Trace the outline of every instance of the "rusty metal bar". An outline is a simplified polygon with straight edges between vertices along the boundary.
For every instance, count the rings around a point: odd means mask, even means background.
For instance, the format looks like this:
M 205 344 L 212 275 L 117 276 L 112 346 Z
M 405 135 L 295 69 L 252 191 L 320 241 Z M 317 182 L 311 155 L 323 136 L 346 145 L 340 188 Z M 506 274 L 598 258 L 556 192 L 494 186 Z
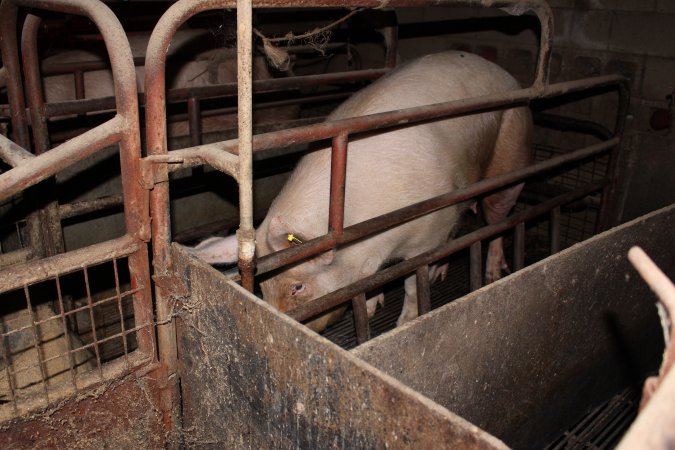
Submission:
M 121 206 L 123 205 L 123 196 L 121 194 L 102 197 L 97 199 L 80 201 L 67 204 L 59 205 L 59 216 L 61 220 L 83 215 L 89 213 L 103 210 Z
M 25 78 L 25 88 L 29 109 L 35 154 L 39 156 L 49 150 L 50 146 L 49 134 L 46 119 L 43 113 L 44 107 L 44 100 L 41 75 L 40 77 L 37 37 L 43 19 L 29 13 L 25 20 L 22 32 L 22 45 L 23 67 Z M 41 209 L 33 214 L 31 220 L 40 224 L 39 230 L 34 231 L 31 245 L 35 245 L 37 240 L 43 249 L 44 255 L 49 256 L 64 252 L 65 248 L 61 225 L 58 215 L 58 206 L 54 193 L 55 179 L 50 179 L 41 185 L 38 191 L 33 191 L 30 196 L 45 197 L 49 199 Z
M 377 232 L 388 229 L 436 210 L 473 198 L 490 191 L 496 190 L 525 179 L 533 175 L 542 173 L 568 164 L 595 156 L 607 151 L 619 142 L 618 137 L 608 141 L 595 144 L 585 148 L 543 161 L 513 172 L 484 180 L 467 187 L 420 202 L 390 213 L 385 214 L 345 228 L 342 236 L 338 239 L 334 238 L 329 235 L 319 237 L 290 248 L 261 257 L 257 262 L 257 273 L 261 274 L 290 263 L 296 262 L 318 253 L 326 251 L 339 245 L 343 245 Z
M 0 157 L 4 162 L 13 167 L 21 165 L 35 158 L 35 156 L 27 150 L 18 145 L 0 133 Z
M 0 67 L 0 87 L 5 87 L 7 82 L 7 69 L 3 66 L 4 67 Z
M 201 107 L 199 99 L 195 97 L 190 97 L 187 102 L 188 111 L 189 127 L 190 141 L 192 146 L 197 146 L 202 144 L 202 135 L 201 112 Z
M 370 332 L 366 304 L 366 296 L 364 292 L 352 298 L 352 306 L 354 318 L 354 323 L 357 341 L 358 345 L 370 339 Z
M 0 4 L 0 48 L 7 81 L 6 85 L 12 126 L 15 141 L 20 146 L 26 149 L 30 149 L 30 141 L 23 89 L 21 82 L 21 75 L 17 36 L 17 6 L 12 2 L 3 0 Z
M 52 278 L 61 273 L 66 273 L 81 269 L 86 264 L 93 265 L 110 260 L 115 257 L 119 258 L 128 256 L 140 250 L 140 244 L 129 235 L 84 248 L 6 269 L 0 272 L 0 291 L 5 292 L 19 288 L 25 284 L 30 284 L 45 279 Z
M 482 287 L 482 245 L 481 241 L 477 241 L 470 245 L 470 264 L 469 268 L 470 272 L 470 290 L 473 291 L 478 289 Z
M 42 356 L 43 353 L 40 348 L 41 336 L 37 328 L 35 316 L 35 312 L 32 305 L 29 292 L 28 285 L 24 285 L 24 293 L 27 305 L 27 311 L 29 315 L 30 325 L 33 337 L 35 351 L 36 351 L 38 366 L 40 370 L 41 378 L 41 383 L 45 396 L 46 402 L 49 403 L 49 393 L 47 387 L 47 371 Z
M 70 376 L 73 386 L 77 393 L 78 388 L 76 382 L 74 353 L 66 318 L 63 298 L 61 290 L 61 286 L 60 277 L 57 275 L 55 279 L 59 310 L 57 313 L 60 316 L 64 339 L 66 342 L 69 366 Z
M 0 201 L 7 199 L 19 192 L 41 181 L 54 175 L 61 170 L 107 146 L 114 144 L 118 141 L 125 126 L 125 121 L 123 117 L 117 116 L 104 124 L 68 141 L 41 155 L 34 158 L 30 164 L 22 164 L 0 175 Z
M 561 247 L 561 208 L 558 207 L 551 210 L 550 217 L 550 253 L 554 254 L 559 252 Z
M 612 180 L 611 184 L 604 189 L 602 193 L 600 209 L 598 215 L 598 219 L 596 223 L 596 233 L 608 229 L 610 225 L 614 224 L 619 221 L 619 217 L 610 218 L 610 213 L 613 205 L 609 203 L 615 200 L 615 195 L 621 176 L 619 172 L 619 143 L 611 150 L 606 173 L 610 176 Z M 619 86 L 620 91 L 617 118 L 615 125 L 615 134 L 620 137 L 623 135 L 627 115 L 630 104 L 630 88 L 626 83 Z
M 625 86 L 627 81 L 626 77 L 615 75 L 603 76 L 553 84 L 542 87 L 535 87 L 465 99 L 368 115 L 359 117 L 325 122 L 281 131 L 260 134 L 253 136 L 253 151 L 263 154 L 267 150 L 295 144 L 307 143 L 325 139 L 331 139 L 341 133 L 354 134 L 397 126 L 408 125 L 436 119 L 457 117 L 470 114 L 525 105 L 535 99 L 549 98 L 595 88 L 611 87 L 619 85 Z M 236 154 L 238 145 L 237 139 L 210 144 L 220 150 Z
M 329 222 L 328 229 L 330 234 L 336 238 L 342 235 L 344 224 L 345 186 L 346 180 L 348 141 L 347 133 L 336 136 L 332 141 L 331 164 L 330 192 L 329 203 Z
M 240 225 L 237 233 L 239 248 L 239 266 L 243 287 L 253 293 L 254 282 L 253 278 L 255 251 L 255 231 L 253 227 L 252 162 L 252 124 L 253 120 L 252 109 L 252 47 L 253 43 L 252 22 L 252 5 L 251 0 L 237 0 L 237 42 L 238 126 L 239 172 L 238 176 L 239 192 Z
M 513 270 L 516 271 L 520 270 L 524 267 L 525 263 L 524 253 L 525 251 L 525 222 L 520 222 L 514 227 L 513 250 Z
M 504 232 L 520 223 L 537 217 L 558 206 L 565 204 L 599 190 L 609 182 L 606 178 L 569 192 L 510 216 L 500 223 L 489 225 L 450 241 L 446 244 L 383 270 L 371 276 L 316 299 L 301 305 L 287 312 L 288 315 L 298 321 L 302 321 L 342 304 L 360 293 L 369 291 L 408 274 L 416 270 L 420 265 L 432 263 L 467 247 L 479 240 L 487 239 Z
M 416 269 L 416 285 L 418 308 L 418 314 L 420 315 L 428 313 L 431 309 L 431 300 L 429 274 L 429 266 L 425 264 Z
M 102 366 L 99 348 L 99 341 L 97 335 L 95 316 L 94 317 L 90 286 L 88 272 L 88 268 L 86 265 L 83 269 L 85 284 L 87 307 L 89 313 L 89 317 L 91 325 L 92 339 L 92 345 L 95 354 L 97 366 L 99 373 L 100 378 L 103 379 Z

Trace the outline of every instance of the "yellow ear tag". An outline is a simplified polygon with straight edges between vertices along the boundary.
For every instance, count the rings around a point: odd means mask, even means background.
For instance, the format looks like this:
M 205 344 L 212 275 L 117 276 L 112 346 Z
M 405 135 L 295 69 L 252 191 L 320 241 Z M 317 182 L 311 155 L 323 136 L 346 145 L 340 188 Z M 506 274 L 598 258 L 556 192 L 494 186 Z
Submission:
M 292 244 L 302 244 L 302 241 L 300 240 L 291 233 L 288 233 L 287 238 L 288 241 Z

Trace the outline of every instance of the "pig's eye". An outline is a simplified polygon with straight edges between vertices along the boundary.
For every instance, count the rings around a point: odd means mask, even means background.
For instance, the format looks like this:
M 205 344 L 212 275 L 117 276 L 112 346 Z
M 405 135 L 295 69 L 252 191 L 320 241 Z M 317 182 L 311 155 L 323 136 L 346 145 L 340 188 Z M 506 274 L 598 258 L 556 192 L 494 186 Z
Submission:
M 301 283 L 299 283 L 291 285 L 291 295 L 295 295 L 301 293 L 305 290 L 305 285 Z

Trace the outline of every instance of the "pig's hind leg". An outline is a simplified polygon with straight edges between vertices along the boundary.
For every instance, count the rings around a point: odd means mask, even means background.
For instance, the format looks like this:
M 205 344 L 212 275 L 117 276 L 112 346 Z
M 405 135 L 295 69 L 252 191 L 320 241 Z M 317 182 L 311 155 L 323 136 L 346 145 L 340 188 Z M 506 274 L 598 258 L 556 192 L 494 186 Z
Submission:
M 405 279 L 404 286 L 405 293 L 402 311 L 397 321 L 397 326 L 400 326 L 414 319 L 419 316 L 417 290 L 417 282 L 416 275 L 414 274 Z M 448 264 L 446 263 L 441 265 L 433 265 L 429 266 L 429 276 L 430 284 L 438 280 L 443 280 L 446 278 L 448 269 Z
M 493 158 L 486 172 L 486 178 L 504 174 L 525 167 L 530 164 L 532 159 L 531 138 L 531 118 L 528 111 L 522 107 L 518 109 L 511 109 L 504 112 Z M 484 215 L 488 224 L 503 222 L 515 204 L 523 187 L 522 183 L 485 197 L 482 202 Z M 499 237 L 490 242 L 488 249 L 485 280 L 488 284 L 501 278 L 503 270 L 508 272 L 508 266 L 505 259 L 503 247 L 503 238 Z

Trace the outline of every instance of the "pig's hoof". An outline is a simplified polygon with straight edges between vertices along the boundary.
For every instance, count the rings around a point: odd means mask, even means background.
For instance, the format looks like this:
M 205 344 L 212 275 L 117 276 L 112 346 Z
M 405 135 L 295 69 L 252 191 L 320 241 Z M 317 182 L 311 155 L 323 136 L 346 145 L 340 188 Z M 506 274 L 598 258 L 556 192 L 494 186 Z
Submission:
M 450 264 L 446 263 L 441 265 L 434 268 L 434 271 L 430 281 L 433 285 L 436 281 L 441 281 L 441 282 L 445 280 L 447 276 L 449 265 Z
M 404 310 L 399 317 L 397 321 L 397 327 L 401 326 L 417 318 L 417 314 L 413 312 L 406 311 Z
M 502 274 L 504 273 L 507 275 L 511 274 L 511 271 L 506 262 L 502 262 L 501 266 L 493 267 L 488 267 L 486 271 L 485 280 L 486 284 L 492 283 L 502 278 Z

